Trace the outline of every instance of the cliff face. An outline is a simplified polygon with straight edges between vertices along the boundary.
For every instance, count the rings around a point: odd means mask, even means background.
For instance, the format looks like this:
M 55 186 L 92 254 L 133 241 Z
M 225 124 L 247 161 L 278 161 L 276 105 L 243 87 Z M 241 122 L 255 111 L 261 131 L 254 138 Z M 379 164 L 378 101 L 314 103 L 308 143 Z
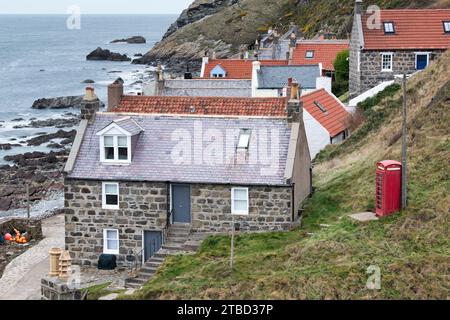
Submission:
M 186 25 L 193 23 L 200 20 L 205 17 L 216 13 L 223 9 L 225 6 L 229 6 L 234 4 L 238 2 L 238 0 L 195 0 L 188 8 L 183 11 L 178 19 L 171 25 L 166 33 L 163 37 L 163 39 L 168 37 L 175 32 Z
M 215 51 L 218 58 L 228 57 L 237 52 L 241 44 L 251 45 L 259 35 L 267 31 L 268 27 L 276 25 L 286 29 L 291 21 L 300 26 L 305 37 L 312 37 L 320 30 L 324 28 L 337 33 L 339 37 L 344 38 L 348 37 L 351 31 L 354 0 L 196 0 L 186 9 L 169 29 L 161 41 L 154 46 L 152 50 L 139 59 L 135 60 L 134 63 L 155 65 L 159 63 L 166 65 L 175 73 L 183 73 L 188 66 L 190 70 L 199 68 L 204 50 Z M 374 0 L 369 2 L 365 1 L 366 5 L 378 4 L 382 8 L 450 7 L 450 0 Z

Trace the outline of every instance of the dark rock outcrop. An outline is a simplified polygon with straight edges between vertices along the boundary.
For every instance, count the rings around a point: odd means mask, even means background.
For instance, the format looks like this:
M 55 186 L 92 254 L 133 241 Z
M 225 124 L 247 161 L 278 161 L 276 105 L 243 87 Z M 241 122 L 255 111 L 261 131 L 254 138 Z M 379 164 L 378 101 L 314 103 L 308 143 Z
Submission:
M 62 170 L 70 150 L 60 150 L 62 151 L 48 153 L 38 152 L 33 152 L 3 157 L 7 161 L 11 161 L 15 164 L 11 166 L 7 165 L 0 166 L 0 181 L 3 181 L 0 185 L 0 211 L 19 208 L 23 206 L 26 202 L 26 193 L 25 184 L 29 184 L 29 193 L 31 202 L 41 200 L 53 192 L 63 190 L 63 181 Z
M 75 108 L 81 108 L 83 103 L 83 96 L 66 96 L 68 97 L 45 98 L 39 99 L 34 102 L 32 106 L 33 109 L 52 109 Z M 101 108 L 105 107 L 104 103 L 101 103 Z
M 60 130 L 55 133 L 42 135 L 28 140 L 27 142 L 28 146 L 38 146 L 43 144 L 49 142 L 54 139 L 70 139 L 73 141 L 76 135 L 76 130 L 68 131 Z
M 78 125 L 80 121 L 80 119 L 76 117 L 72 118 L 61 118 L 55 119 L 37 120 L 31 121 L 29 124 L 25 125 L 20 125 L 12 127 L 15 129 L 28 128 L 42 128 L 51 127 L 62 128 L 73 127 Z
M 119 62 L 124 61 L 131 61 L 131 58 L 124 54 L 117 53 L 111 52 L 111 51 L 107 49 L 103 49 L 100 46 L 89 54 L 86 57 L 87 60 L 96 61 L 115 61 Z
M 111 41 L 111 43 L 120 43 L 137 44 L 144 44 L 146 43 L 146 39 L 144 37 L 140 36 L 135 36 L 125 39 L 119 39 Z

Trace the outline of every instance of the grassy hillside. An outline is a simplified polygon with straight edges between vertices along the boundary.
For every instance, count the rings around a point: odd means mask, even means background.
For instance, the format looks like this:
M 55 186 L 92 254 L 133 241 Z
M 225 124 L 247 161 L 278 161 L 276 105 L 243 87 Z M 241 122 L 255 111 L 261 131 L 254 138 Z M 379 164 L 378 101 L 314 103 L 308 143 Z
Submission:
M 448 277 L 450 270 L 449 212 L 450 204 L 450 127 L 450 52 L 409 81 L 409 208 L 398 215 L 365 224 L 352 221 L 346 216 L 351 213 L 374 209 L 374 171 L 376 162 L 383 159 L 400 159 L 401 141 L 398 134 L 401 126 L 401 96 L 398 88 L 391 87 L 379 97 L 365 104 L 369 120 L 344 144 L 331 147 L 323 153 L 315 171 L 316 192 L 307 204 L 302 228 L 286 233 L 249 234 L 238 236 L 235 269 L 231 271 L 228 264 L 230 241 L 229 237 L 213 237 L 204 242 L 199 253 L 192 256 L 179 256 L 171 258 L 151 281 L 135 294 L 136 299 L 378 299 L 447 299 L 449 294 Z M 367 277 L 366 270 L 371 264 L 381 269 L 381 290 L 373 291 L 366 288 Z M 381 121 L 373 126 L 371 117 L 381 114 Z

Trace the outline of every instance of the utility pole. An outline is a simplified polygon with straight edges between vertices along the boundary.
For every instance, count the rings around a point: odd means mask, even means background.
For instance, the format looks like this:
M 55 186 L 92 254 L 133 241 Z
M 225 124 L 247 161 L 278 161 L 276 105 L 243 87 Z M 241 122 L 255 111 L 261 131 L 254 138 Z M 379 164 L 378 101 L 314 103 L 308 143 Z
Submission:
M 232 230 L 231 243 L 231 247 L 230 264 L 230 268 L 233 269 L 234 260 L 234 256 L 235 238 L 235 226 L 234 215 L 232 218 Z
M 406 209 L 408 200 L 407 199 L 407 77 L 405 72 L 403 75 L 403 108 L 402 113 L 403 117 L 402 132 L 402 209 Z

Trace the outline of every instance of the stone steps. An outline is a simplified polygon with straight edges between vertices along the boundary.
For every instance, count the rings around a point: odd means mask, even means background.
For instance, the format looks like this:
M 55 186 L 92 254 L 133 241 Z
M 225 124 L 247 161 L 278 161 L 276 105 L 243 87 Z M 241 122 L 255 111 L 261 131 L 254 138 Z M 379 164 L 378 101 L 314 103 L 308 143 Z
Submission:
M 151 279 L 150 278 L 154 275 L 164 262 L 167 256 L 179 254 L 188 251 L 194 251 L 198 249 L 198 242 L 189 241 L 190 231 L 190 225 L 178 224 L 174 224 L 169 228 L 166 241 L 158 252 L 143 265 L 136 278 L 130 278 L 126 280 L 126 287 L 135 288 L 139 288 Z

